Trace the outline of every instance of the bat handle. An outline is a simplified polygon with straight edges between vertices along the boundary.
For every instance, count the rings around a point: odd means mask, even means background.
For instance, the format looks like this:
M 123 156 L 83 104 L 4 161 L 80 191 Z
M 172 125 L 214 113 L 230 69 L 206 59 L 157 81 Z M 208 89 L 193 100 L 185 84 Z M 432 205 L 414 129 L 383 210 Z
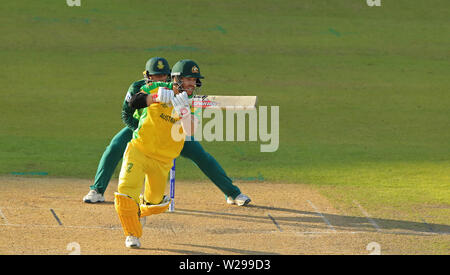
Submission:
M 154 103 L 159 103 L 158 99 L 157 101 L 158 94 L 156 93 L 152 93 L 154 94 L 151 94 L 153 104 Z M 189 100 L 189 104 L 191 107 L 194 100 L 194 98 L 190 98 Z M 170 102 L 169 105 L 171 105 Z M 198 99 L 197 100 L 198 102 Z

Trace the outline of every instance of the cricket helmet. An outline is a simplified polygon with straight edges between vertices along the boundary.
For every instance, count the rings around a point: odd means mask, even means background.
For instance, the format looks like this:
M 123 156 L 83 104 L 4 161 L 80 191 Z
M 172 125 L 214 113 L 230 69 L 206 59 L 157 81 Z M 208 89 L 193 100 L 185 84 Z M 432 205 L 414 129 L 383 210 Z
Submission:
M 171 71 L 168 62 L 165 58 L 159 57 L 154 57 L 152 58 L 151 58 L 146 62 L 145 69 L 149 74 L 150 75 L 156 75 L 165 74 L 170 75 Z
M 205 78 L 201 75 L 199 65 L 198 67 L 197 63 L 192 60 L 188 59 L 184 59 L 186 60 L 181 60 L 176 63 L 173 67 L 171 73 L 172 77 L 176 76 L 185 77 L 192 77 L 200 79 L 201 79 Z
M 145 67 L 145 71 L 143 73 L 144 76 L 147 81 L 147 82 L 151 82 L 151 75 L 167 75 L 168 77 L 167 81 L 169 81 L 169 77 L 171 72 L 170 67 L 167 60 L 165 58 L 159 57 L 154 57 L 149 59 L 146 63 Z

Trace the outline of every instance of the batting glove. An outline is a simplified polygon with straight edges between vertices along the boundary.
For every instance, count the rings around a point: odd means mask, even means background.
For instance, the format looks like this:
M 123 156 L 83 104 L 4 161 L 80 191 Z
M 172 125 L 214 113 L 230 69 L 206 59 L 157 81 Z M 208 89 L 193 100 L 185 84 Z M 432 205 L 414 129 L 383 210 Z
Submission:
M 159 87 L 158 92 L 157 100 L 158 102 L 167 104 L 170 103 L 174 96 L 174 94 L 173 90 L 170 90 L 164 87 Z
M 171 101 L 172 104 L 175 110 L 181 119 L 187 115 L 190 114 L 190 108 L 188 96 L 186 92 L 183 92 L 180 94 L 175 95 Z

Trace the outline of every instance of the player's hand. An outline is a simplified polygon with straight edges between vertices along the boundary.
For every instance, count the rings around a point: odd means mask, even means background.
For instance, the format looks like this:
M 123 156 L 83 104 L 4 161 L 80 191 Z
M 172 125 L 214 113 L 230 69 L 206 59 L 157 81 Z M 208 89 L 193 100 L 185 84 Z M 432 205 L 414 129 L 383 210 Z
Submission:
M 158 102 L 167 104 L 170 103 L 174 96 L 174 94 L 173 90 L 170 90 L 164 87 L 159 87 L 158 92 L 157 100 Z
M 190 114 L 190 108 L 188 96 L 186 92 L 182 92 L 182 93 L 175 95 L 171 101 L 172 104 L 174 108 L 178 115 L 182 118 L 189 114 Z

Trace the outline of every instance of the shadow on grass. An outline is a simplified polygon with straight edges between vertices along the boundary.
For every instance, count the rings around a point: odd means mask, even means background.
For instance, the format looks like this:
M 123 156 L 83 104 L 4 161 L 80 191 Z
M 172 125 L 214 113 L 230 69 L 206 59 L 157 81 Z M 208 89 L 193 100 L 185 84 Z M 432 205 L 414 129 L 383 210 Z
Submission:
M 369 219 L 365 217 L 350 216 L 324 213 L 322 211 L 323 218 L 319 213 L 315 212 L 292 209 L 287 208 L 271 207 L 259 205 L 250 205 L 245 208 L 252 210 L 254 214 L 229 213 L 212 211 L 185 209 L 178 209 L 172 214 L 183 215 L 187 215 L 216 218 L 220 218 L 250 223 L 273 223 L 273 219 L 268 214 L 257 215 L 258 210 L 266 212 L 270 212 L 282 230 L 288 229 L 293 230 L 297 228 L 320 229 L 318 230 L 330 229 L 330 225 L 337 230 L 342 231 L 379 232 L 394 234 L 420 235 L 427 234 L 440 234 L 445 235 L 450 234 L 450 225 L 397 220 L 377 218 L 371 218 L 380 228 L 375 228 Z M 295 214 L 290 216 L 278 216 L 281 214 Z M 325 224 L 324 217 L 329 221 L 329 225 Z

